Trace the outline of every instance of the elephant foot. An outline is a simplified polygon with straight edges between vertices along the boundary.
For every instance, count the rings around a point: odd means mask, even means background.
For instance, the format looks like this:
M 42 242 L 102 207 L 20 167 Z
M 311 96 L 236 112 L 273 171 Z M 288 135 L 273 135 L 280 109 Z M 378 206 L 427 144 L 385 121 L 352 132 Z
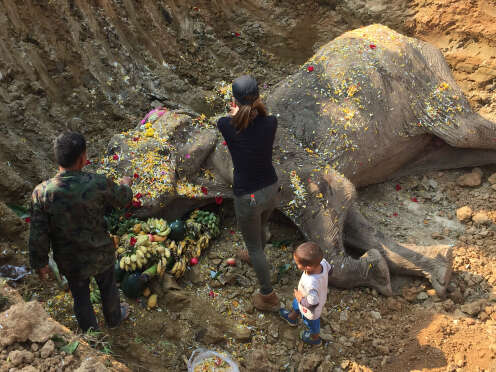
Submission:
M 361 266 L 365 266 L 364 285 L 376 289 L 377 291 L 385 296 L 392 296 L 392 291 L 389 268 L 385 259 L 378 250 L 372 249 L 360 257 L 360 261 L 365 263 Z
M 385 296 L 392 296 L 392 290 L 389 269 L 385 259 L 377 250 L 373 249 L 366 253 L 357 260 L 347 256 L 336 258 L 332 260 L 334 267 L 332 272 L 329 277 L 329 284 L 336 287 L 341 288 L 368 287 L 373 288 Z
M 452 272 L 453 252 L 453 248 L 447 245 L 421 246 L 402 244 L 404 247 L 423 255 L 424 258 L 421 267 L 425 276 L 431 283 L 437 294 L 440 298 L 445 298 L 447 287 L 450 281 Z

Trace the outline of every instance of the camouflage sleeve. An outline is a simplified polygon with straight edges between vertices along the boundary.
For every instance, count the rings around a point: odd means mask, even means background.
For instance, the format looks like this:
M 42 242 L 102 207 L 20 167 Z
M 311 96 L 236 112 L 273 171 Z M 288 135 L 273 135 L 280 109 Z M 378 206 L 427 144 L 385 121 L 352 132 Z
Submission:
M 33 270 L 36 270 L 45 266 L 48 264 L 48 255 L 50 248 L 49 223 L 48 217 L 42 207 L 42 202 L 40 199 L 39 191 L 35 189 L 32 194 L 31 207 L 31 218 L 29 240 L 29 249 L 30 265 Z
M 108 203 L 113 207 L 117 209 L 123 208 L 127 206 L 131 203 L 133 195 L 132 191 L 130 187 L 126 185 L 118 185 L 108 177 L 106 178 L 107 182 L 106 193 Z

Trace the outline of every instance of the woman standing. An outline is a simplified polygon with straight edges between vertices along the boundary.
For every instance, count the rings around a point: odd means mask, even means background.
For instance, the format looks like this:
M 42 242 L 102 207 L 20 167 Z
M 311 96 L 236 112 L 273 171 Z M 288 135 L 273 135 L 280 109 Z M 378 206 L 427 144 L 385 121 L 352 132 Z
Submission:
M 258 83 L 252 76 L 242 76 L 234 80 L 232 87 L 234 99 L 229 116 L 220 118 L 217 125 L 225 140 L 231 155 L 234 167 L 233 181 L 234 203 L 236 216 L 247 249 L 238 253 L 240 259 L 251 263 L 256 273 L 260 286 L 260 290 L 253 298 L 253 304 L 257 309 L 265 311 L 278 311 L 280 307 L 278 298 L 271 285 L 270 273 L 264 252 L 268 219 L 276 205 L 278 192 L 278 178 L 272 163 L 272 151 L 277 125 L 277 119 L 273 116 L 269 116 L 265 107 L 259 97 Z

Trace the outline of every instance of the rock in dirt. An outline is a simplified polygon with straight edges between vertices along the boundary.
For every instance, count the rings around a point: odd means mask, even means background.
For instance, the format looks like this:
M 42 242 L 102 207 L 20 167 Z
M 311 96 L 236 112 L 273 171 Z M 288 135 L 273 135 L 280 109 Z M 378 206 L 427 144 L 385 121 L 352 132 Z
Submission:
M 248 372 L 256 372 L 260 371 L 269 372 L 275 372 L 279 370 L 276 365 L 271 362 L 268 357 L 268 353 L 264 350 L 258 349 L 259 350 L 254 350 L 250 353 L 246 359 L 246 369 L 244 369 Z
M 238 324 L 231 330 L 232 335 L 237 341 L 242 342 L 246 342 L 250 341 L 251 337 L 251 333 L 250 329 Z
M 108 370 L 102 363 L 95 358 L 91 357 L 89 357 L 82 362 L 79 368 L 78 368 L 73 372 L 107 372 Z
M 323 356 L 319 353 L 313 352 L 315 353 L 309 353 L 304 355 L 302 359 L 301 359 L 298 367 L 298 371 L 305 372 L 311 372 L 315 371 L 322 361 L 323 360 Z
M 493 173 L 492 175 L 488 177 L 488 180 L 491 185 L 492 185 L 496 184 L 496 173 Z
M 54 335 L 68 333 L 68 329 L 59 324 L 48 316 L 41 304 L 36 301 L 32 301 L 27 303 L 21 303 L 13 305 L 7 310 L 0 314 L 0 346 L 7 346 L 15 342 L 24 342 L 28 340 L 32 342 L 44 343 Z
M 470 220 L 470 217 L 471 219 L 473 213 L 472 209 L 468 206 L 465 206 L 460 208 L 456 211 L 456 215 L 458 220 L 463 222 L 464 221 Z
M 33 361 L 33 354 L 25 350 L 13 350 L 15 351 L 11 351 L 8 355 L 8 359 L 12 365 L 12 366 L 16 367 L 26 362 L 28 363 Z
M 477 224 L 480 225 L 490 224 L 491 220 L 488 214 L 484 211 L 482 211 L 475 213 L 472 217 L 472 221 Z
M 474 316 L 478 315 L 482 308 L 485 304 L 485 300 L 480 300 L 465 304 L 461 306 L 461 310 L 465 313 Z
M 378 320 L 382 319 L 382 317 L 380 313 L 376 311 L 371 311 L 370 314 L 373 319 Z
M 421 292 L 419 293 L 418 293 L 416 297 L 417 299 L 418 300 L 423 301 L 429 298 L 428 294 L 425 292 Z
M 53 341 L 52 340 L 48 340 L 40 350 L 40 357 L 44 359 L 48 357 L 53 353 L 55 349 L 55 345 Z
M 468 173 L 457 178 L 456 182 L 459 186 L 466 187 L 475 187 L 481 185 L 482 179 L 482 178 L 479 172 L 474 172 Z

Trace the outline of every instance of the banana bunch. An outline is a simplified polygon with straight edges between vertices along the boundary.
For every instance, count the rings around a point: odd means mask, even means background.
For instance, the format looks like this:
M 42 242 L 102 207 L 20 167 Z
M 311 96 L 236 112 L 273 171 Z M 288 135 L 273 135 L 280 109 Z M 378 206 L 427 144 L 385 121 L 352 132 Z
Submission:
M 199 239 L 197 240 L 193 257 L 200 257 L 200 256 L 202 252 L 208 245 L 211 238 L 209 234 L 208 233 L 204 233 L 206 234 L 201 235 Z
M 167 223 L 164 219 L 153 218 L 149 218 L 146 222 L 141 224 L 141 228 L 145 233 L 157 235 L 161 237 L 167 237 L 171 231 L 171 230 Z
M 177 278 L 181 277 L 185 272 L 187 267 L 187 259 L 185 255 L 175 262 L 171 270 L 170 269 L 170 274 L 174 275 Z
M 207 211 L 201 210 L 196 210 L 191 213 L 190 218 L 186 222 L 188 227 L 188 221 L 196 233 L 196 237 L 200 232 L 207 232 L 211 237 L 215 237 L 219 235 L 220 231 L 220 227 L 219 226 L 220 222 L 219 218 L 215 213 Z M 198 232 L 198 224 L 201 226 Z

